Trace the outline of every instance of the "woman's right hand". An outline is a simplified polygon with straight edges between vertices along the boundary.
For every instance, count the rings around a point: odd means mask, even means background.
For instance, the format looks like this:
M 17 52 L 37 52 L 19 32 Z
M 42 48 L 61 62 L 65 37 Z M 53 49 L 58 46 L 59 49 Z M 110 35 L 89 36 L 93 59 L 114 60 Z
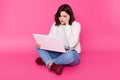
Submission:
M 40 44 L 36 44 L 36 46 L 39 50 L 41 47 L 41 45 Z

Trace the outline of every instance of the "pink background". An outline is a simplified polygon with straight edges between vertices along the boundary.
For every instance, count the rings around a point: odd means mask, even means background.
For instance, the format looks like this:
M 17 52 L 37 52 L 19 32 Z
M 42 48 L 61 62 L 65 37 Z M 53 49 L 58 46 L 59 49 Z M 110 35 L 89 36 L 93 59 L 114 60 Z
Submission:
M 120 80 L 119 73 L 120 75 L 120 0 L 48 0 L 14 0 L 0 0 L 0 80 L 55 80 Z M 35 49 L 35 42 L 33 38 L 32 33 L 35 33 L 48 34 L 50 28 L 54 21 L 54 15 L 56 11 L 58 8 L 62 3 L 66 3 L 70 4 L 74 12 L 77 22 L 78 20 L 81 24 L 82 30 L 81 29 L 80 40 L 82 49 L 81 56 L 81 62 L 79 65 L 72 67 L 65 67 L 63 74 L 59 76 L 53 73 L 48 71 L 48 69 L 44 66 L 39 66 L 35 63 L 35 59 L 39 56 L 38 55 Z

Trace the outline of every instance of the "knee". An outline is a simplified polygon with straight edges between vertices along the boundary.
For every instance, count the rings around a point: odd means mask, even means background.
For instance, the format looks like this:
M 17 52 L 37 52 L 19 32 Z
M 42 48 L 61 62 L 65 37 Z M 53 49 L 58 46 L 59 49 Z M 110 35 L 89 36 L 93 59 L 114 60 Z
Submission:
M 70 52 L 66 53 L 68 59 L 74 61 L 74 60 L 77 55 L 75 54 L 79 54 L 74 51 L 68 51 Z
M 68 57 L 73 58 L 75 57 L 75 52 L 74 51 L 70 51 L 67 53 Z
M 67 60 L 71 61 L 72 62 L 73 62 L 75 57 L 73 53 L 67 53 L 67 57 L 66 55 Z
M 40 52 L 44 52 L 45 50 L 37 48 L 36 47 L 36 51 L 39 53 Z
M 35 48 L 37 50 L 41 50 L 36 47 Z
M 78 53 L 77 54 L 74 59 L 74 61 L 70 64 L 71 66 L 76 65 L 78 65 L 80 62 L 80 57 Z

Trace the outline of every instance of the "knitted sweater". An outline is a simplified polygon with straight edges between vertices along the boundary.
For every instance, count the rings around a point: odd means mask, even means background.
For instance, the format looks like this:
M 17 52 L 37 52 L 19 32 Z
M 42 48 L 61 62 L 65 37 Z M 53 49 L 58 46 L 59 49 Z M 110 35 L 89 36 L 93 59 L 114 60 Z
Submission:
M 75 21 L 71 24 L 73 25 L 62 25 L 56 26 L 54 22 L 53 24 L 48 35 L 51 36 L 59 37 L 63 43 L 63 44 L 65 48 L 65 49 L 72 50 L 74 49 L 75 50 L 79 53 L 81 53 L 81 48 L 79 40 L 80 39 L 79 34 L 80 36 L 81 27 L 80 23 L 76 21 Z

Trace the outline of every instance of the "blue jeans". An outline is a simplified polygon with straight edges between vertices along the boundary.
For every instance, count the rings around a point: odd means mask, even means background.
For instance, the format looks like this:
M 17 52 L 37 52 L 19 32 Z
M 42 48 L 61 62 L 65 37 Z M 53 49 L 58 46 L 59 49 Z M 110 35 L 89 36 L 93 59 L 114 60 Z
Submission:
M 80 60 L 80 54 L 78 53 L 74 50 L 69 51 L 65 53 L 50 51 L 36 48 L 37 51 L 39 55 L 45 63 L 46 65 L 46 66 L 50 63 L 52 62 L 56 64 L 70 65 L 75 65 L 79 64 Z

